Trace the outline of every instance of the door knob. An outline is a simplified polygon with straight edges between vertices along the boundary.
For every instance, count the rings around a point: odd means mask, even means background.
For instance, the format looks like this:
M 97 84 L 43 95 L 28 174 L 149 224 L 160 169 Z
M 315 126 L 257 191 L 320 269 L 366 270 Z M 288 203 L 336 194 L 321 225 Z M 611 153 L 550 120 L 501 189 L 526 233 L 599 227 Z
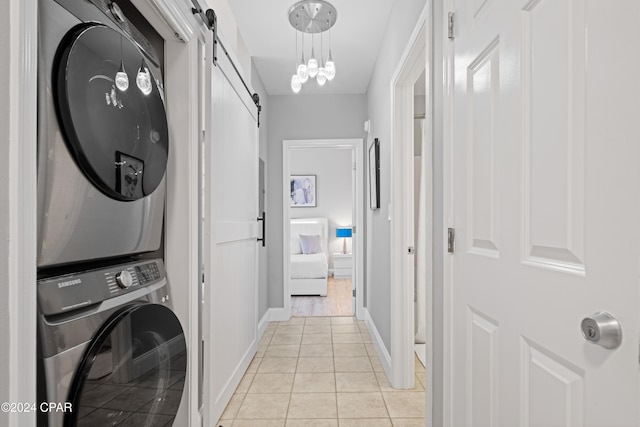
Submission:
M 581 327 L 584 338 L 591 343 L 599 345 L 607 349 L 615 349 L 621 344 L 622 338 L 622 331 L 619 323 L 611 314 L 604 312 L 597 312 L 591 316 L 583 319 L 581 323 Z

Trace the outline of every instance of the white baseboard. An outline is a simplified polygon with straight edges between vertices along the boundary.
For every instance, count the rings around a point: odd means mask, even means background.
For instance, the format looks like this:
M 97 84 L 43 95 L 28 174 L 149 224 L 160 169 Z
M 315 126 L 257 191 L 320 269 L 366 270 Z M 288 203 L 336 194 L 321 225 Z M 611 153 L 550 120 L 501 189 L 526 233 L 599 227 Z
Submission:
M 224 388 L 223 392 L 219 394 L 213 406 L 213 418 L 219 419 L 241 381 L 256 353 L 258 344 L 265 332 L 268 326 L 271 321 L 284 321 L 289 320 L 289 315 L 284 308 L 269 308 L 259 321 L 257 327 L 257 334 L 256 339 L 247 351 L 238 365 L 230 379 Z
M 218 420 L 219 420 L 245 374 L 257 351 L 257 346 L 258 340 L 257 338 L 247 350 L 238 364 L 232 375 L 220 394 L 216 397 L 213 405 L 212 406 L 213 411 L 212 418 Z
M 255 341 L 247 351 L 240 362 L 237 366 L 232 376 L 224 388 L 223 392 L 219 395 L 213 407 L 214 413 L 212 417 L 219 420 L 227 405 L 241 381 L 256 353 L 258 344 L 265 332 L 268 326 L 271 321 L 285 321 L 290 318 L 283 308 L 269 308 L 259 321 L 257 327 L 257 335 Z
M 270 309 L 267 309 L 267 310 L 263 316 L 258 323 L 257 340 L 258 344 L 259 343 L 271 320 L 270 317 Z
M 365 324 L 372 338 L 373 343 L 375 347 L 379 358 L 390 383 L 392 378 L 391 361 L 391 357 L 385 346 L 383 341 L 367 308 L 364 309 L 365 317 Z

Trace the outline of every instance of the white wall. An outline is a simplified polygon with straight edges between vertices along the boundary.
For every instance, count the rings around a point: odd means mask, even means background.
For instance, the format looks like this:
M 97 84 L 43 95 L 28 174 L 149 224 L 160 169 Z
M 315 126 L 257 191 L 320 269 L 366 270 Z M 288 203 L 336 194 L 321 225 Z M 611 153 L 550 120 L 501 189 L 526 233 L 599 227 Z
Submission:
M 369 211 L 367 220 L 369 233 L 367 247 L 367 308 L 389 353 L 391 348 L 391 330 L 390 307 L 391 294 L 390 261 L 390 223 L 388 219 L 388 205 L 390 201 L 390 159 L 391 115 L 390 82 L 419 17 L 425 5 L 425 0 L 395 1 L 367 92 L 367 105 L 368 117 L 371 122 L 371 129 L 368 135 L 367 149 L 375 137 L 380 139 L 380 210 Z
M 269 96 L 269 110 L 268 185 L 267 190 L 270 195 L 268 202 L 268 211 L 272 220 L 268 224 L 267 234 L 271 236 L 282 236 L 283 195 L 282 169 L 283 153 L 282 155 L 283 140 L 364 138 L 363 124 L 366 116 L 366 96 L 361 94 L 352 95 L 320 95 L 308 96 L 304 95 L 276 96 Z M 269 273 L 269 306 L 275 308 L 284 307 L 283 282 L 283 257 L 282 238 L 271 238 L 268 249 Z
M 343 238 L 335 238 L 336 226 L 340 227 L 352 225 L 352 149 L 308 149 L 298 150 L 291 150 L 290 159 L 290 170 L 292 175 L 316 175 L 316 207 L 290 207 L 290 218 L 327 217 L 329 226 L 329 245 L 328 250 L 330 254 L 342 251 Z M 351 239 L 347 239 L 347 250 L 351 253 Z M 329 258 L 329 268 L 333 269 L 333 257 Z

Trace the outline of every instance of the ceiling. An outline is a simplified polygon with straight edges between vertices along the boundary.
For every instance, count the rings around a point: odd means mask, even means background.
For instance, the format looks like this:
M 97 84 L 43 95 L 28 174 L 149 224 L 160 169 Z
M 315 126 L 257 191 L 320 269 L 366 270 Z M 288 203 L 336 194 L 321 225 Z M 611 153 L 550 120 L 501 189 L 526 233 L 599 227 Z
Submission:
M 336 65 L 336 77 L 321 88 L 311 78 L 304 86 L 299 94 L 365 94 L 385 31 L 394 0 L 329 0 L 337 11 L 337 20 L 330 32 L 332 57 Z M 269 95 L 291 95 L 290 81 L 295 69 L 295 31 L 288 21 L 288 11 L 296 1 L 290 0 L 230 0 L 229 5 L 237 22 L 238 28 Z M 307 33 L 305 37 L 305 56 L 308 61 L 310 55 L 310 37 Z M 319 63 L 320 37 L 315 34 L 315 53 Z M 325 61 L 329 46 L 327 33 L 324 34 Z M 300 54 L 300 39 L 298 35 L 298 57 Z

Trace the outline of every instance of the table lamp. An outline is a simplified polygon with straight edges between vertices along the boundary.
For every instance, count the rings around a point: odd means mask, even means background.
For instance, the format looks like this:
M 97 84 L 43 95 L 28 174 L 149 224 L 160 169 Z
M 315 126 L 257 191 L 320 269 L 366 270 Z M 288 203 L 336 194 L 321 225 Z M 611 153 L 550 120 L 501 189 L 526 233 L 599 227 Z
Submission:
M 336 237 L 339 238 L 343 238 L 343 243 L 342 254 L 346 254 L 346 238 L 351 238 L 352 236 L 352 228 L 350 227 L 337 227 L 336 230 Z

